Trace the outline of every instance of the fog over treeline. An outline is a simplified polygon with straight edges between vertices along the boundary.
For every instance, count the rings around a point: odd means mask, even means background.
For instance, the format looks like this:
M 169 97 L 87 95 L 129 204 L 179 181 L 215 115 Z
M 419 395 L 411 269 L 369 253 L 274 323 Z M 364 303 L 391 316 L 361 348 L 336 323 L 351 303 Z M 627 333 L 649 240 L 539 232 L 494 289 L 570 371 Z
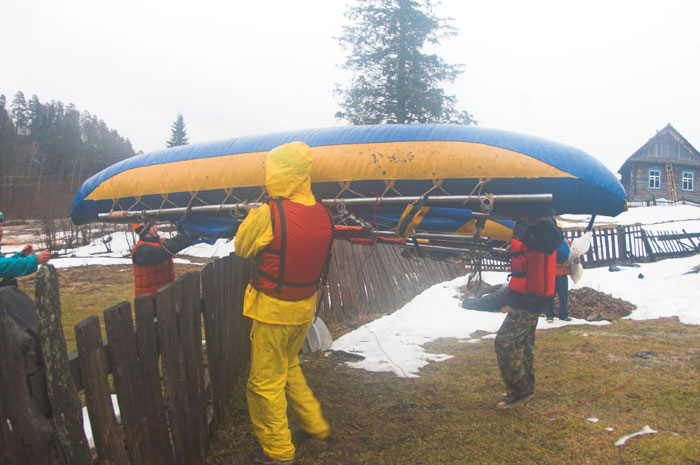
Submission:
M 69 198 L 86 178 L 112 164 L 135 154 L 129 140 L 107 126 L 105 122 L 87 111 L 81 111 L 73 105 L 54 100 L 43 104 L 35 94 L 27 100 L 22 92 L 17 92 L 10 102 L 5 95 L 0 94 L 0 198 L 1 210 L 14 212 L 23 216 L 38 209 L 37 202 L 55 204 L 49 209 L 45 205 L 42 210 L 54 210 L 58 216 L 67 213 Z M 64 202 L 58 203 L 56 198 L 61 198 Z

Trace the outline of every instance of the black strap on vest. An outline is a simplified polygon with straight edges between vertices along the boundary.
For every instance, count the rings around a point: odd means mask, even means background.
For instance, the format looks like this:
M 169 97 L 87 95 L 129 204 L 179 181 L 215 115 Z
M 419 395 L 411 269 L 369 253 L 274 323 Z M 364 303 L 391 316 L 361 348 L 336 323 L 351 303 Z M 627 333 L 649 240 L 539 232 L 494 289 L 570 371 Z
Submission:
M 276 292 L 280 293 L 282 292 L 285 263 L 285 259 L 287 242 L 287 236 L 286 223 L 284 214 L 284 210 L 282 206 L 282 200 L 278 198 L 275 202 L 277 206 L 280 219 L 281 237 L 281 241 L 279 253 L 280 253 L 279 268 L 279 272 L 278 274 Z

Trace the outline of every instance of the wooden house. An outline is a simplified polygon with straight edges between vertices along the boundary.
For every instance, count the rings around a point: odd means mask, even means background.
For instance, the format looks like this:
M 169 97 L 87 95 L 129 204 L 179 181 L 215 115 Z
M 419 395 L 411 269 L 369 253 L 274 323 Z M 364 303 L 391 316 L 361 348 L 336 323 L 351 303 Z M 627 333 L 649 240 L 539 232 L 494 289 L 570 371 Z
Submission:
M 626 191 L 629 201 L 651 201 L 659 199 L 664 199 L 673 201 L 684 200 L 700 203 L 700 188 L 697 184 L 697 176 L 700 171 L 700 153 L 674 128 L 669 123 L 631 156 L 629 157 L 618 171 L 621 175 L 621 181 Z

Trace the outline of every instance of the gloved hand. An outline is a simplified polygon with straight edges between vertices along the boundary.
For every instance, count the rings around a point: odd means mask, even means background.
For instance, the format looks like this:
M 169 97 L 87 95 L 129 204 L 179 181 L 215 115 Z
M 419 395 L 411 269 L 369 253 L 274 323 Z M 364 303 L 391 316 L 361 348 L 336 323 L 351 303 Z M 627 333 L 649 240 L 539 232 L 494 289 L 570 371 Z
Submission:
M 33 246 L 29 244 L 28 244 L 24 246 L 20 253 L 22 257 L 26 257 L 32 254 L 33 250 Z
M 47 250 L 42 250 L 44 251 L 38 252 L 36 255 L 38 265 L 39 264 L 43 264 L 41 265 L 48 263 L 51 257 L 51 253 Z

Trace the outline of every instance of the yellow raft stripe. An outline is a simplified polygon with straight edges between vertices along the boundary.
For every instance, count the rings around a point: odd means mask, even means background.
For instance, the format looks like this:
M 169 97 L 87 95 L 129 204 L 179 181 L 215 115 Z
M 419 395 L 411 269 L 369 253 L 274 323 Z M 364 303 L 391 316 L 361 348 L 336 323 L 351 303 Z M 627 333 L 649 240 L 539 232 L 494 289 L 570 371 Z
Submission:
M 356 181 L 381 179 L 390 180 L 447 179 L 452 178 L 562 178 L 575 176 L 536 159 L 518 152 L 478 143 L 453 141 L 410 141 L 320 146 L 313 147 L 312 182 Z M 267 152 L 256 152 L 228 155 L 160 164 L 136 168 L 119 173 L 101 183 L 86 199 L 99 200 L 180 192 L 203 191 L 217 189 L 257 186 L 265 186 L 265 161 Z
M 488 237 L 492 239 L 507 242 L 512 238 L 512 229 L 495 221 L 487 220 L 481 233 L 482 237 Z M 453 234 L 471 236 L 476 233 L 476 222 L 473 220 L 464 224 L 460 228 L 453 232 Z

